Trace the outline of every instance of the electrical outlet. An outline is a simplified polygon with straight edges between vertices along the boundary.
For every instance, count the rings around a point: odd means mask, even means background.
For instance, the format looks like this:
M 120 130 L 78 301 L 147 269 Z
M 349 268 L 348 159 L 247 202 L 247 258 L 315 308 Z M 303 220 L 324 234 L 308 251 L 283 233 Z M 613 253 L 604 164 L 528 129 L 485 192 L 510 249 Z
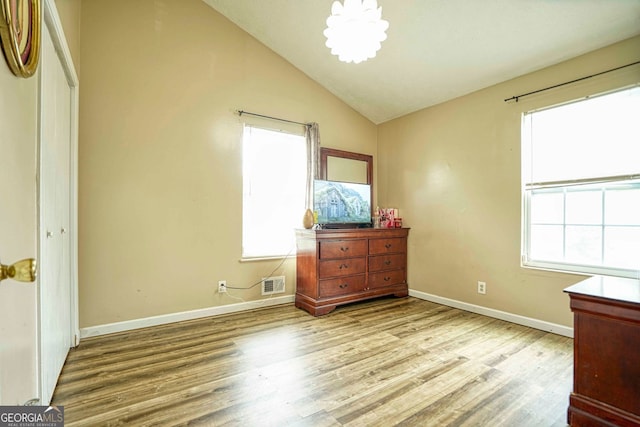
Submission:
M 218 293 L 226 293 L 227 291 L 227 285 L 225 280 L 222 280 L 218 282 Z
M 480 294 L 486 294 L 486 283 L 481 281 L 478 281 L 477 286 L 477 292 Z

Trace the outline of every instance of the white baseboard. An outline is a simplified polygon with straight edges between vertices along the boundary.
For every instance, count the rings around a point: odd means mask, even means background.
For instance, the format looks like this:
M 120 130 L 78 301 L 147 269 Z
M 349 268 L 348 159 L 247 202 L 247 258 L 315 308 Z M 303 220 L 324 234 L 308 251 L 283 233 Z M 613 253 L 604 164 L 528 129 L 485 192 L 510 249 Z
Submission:
M 525 326 L 568 337 L 573 338 L 574 334 L 573 328 L 540 320 L 514 314 L 468 303 L 438 296 L 410 289 L 408 295 L 421 299 L 448 306 L 471 312 Z
M 80 330 L 80 339 L 85 338 L 132 330 L 176 322 L 244 311 L 265 307 L 284 304 L 294 302 L 294 295 L 289 295 L 263 300 L 251 301 L 169 314 L 82 328 Z M 434 295 L 410 289 L 408 294 L 413 297 L 510 322 L 572 338 L 574 334 L 573 328 L 523 316 Z
M 80 339 L 85 338 L 132 330 L 182 321 L 238 312 L 294 302 L 294 295 L 285 295 L 287 296 L 275 297 L 262 300 L 250 301 L 239 303 L 181 312 L 149 317 L 83 328 L 80 329 Z

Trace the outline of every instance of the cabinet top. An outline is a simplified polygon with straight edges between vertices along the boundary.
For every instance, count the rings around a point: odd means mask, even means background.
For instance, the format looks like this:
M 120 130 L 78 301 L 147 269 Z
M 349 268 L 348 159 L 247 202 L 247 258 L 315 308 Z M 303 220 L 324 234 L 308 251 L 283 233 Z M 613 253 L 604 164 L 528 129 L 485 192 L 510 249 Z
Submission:
M 640 304 L 640 280 L 636 279 L 623 278 L 604 276 L 594 276 L 567 288 L 563 291 L 572 294 L 577 294 L 620 301 L 637 304 Z
M 356 238 L 381 238 L 404 237 L 408 236 L 409 228 L 346 228 L 342 229 L 296 229 L 296 237 L 311 238 L 335 239 Z

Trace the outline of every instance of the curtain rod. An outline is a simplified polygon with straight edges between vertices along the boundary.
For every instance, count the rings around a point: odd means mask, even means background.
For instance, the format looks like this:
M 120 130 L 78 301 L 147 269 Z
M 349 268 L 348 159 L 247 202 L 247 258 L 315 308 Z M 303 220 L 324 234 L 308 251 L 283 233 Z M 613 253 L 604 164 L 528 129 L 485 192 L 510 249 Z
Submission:
M 244 114 L 275 120 L 289 123 L 302 125 L 307 127 L 312 126 L 308 123 L 303 123 L 275 117 L 259 114 L 245 111 L 241 110 L 236 110 L 240 117 Z
M 503 101 L 508 102 L 514 100 L 518 102 L 519 98 L 525 97 L 534 94 L 552 89 L 584 80 L 604 74 L 618 70 L 624 68 L 635 65 L 640 64 L 640 60 L 635 62 L 631 63 L 611 69 L 597 73 L 584 77 L 551 86 L 541 89 L 523 94 L 514 96 Z

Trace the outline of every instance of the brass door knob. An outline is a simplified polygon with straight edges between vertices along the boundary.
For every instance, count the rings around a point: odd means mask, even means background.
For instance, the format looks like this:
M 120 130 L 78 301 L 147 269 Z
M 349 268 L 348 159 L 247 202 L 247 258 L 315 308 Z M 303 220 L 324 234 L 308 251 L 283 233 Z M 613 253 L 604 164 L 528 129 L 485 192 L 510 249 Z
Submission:
M 11 265 L 0 264 L 0 281 L 9 278 L 23 282 L 34 282 L 36 278 L 36 260 L 32 258 L 24 259 Z

